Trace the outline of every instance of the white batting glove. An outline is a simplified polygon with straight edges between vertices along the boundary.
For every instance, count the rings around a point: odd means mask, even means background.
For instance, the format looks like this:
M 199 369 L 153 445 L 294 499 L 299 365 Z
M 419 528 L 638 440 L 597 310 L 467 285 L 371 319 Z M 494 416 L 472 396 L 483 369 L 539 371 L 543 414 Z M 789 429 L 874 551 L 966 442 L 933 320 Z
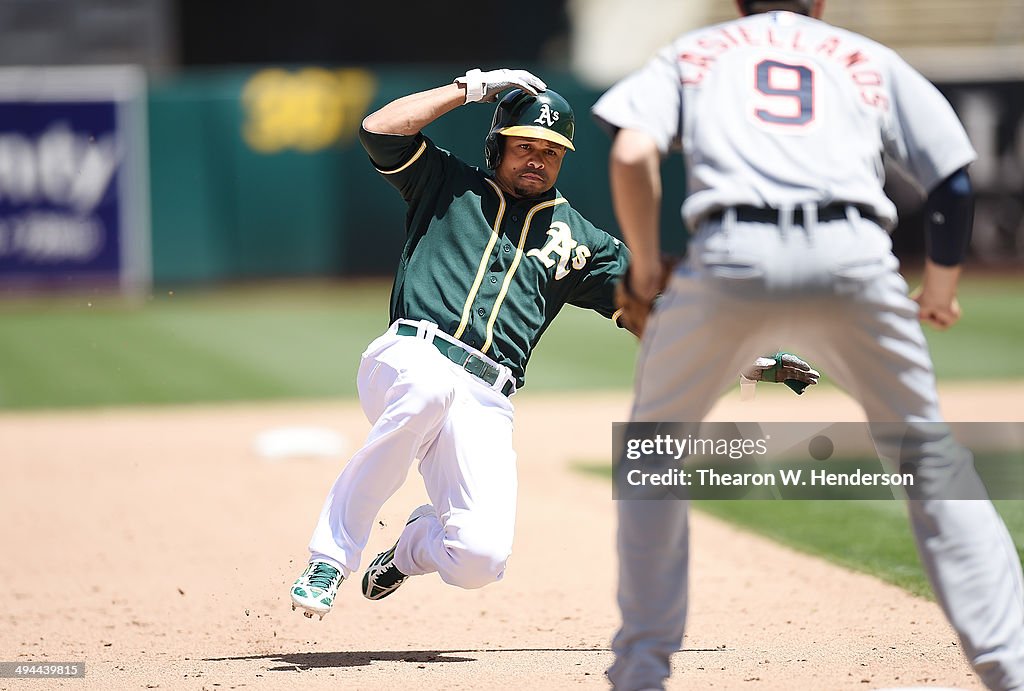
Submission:
M 453 82 L 466 88 L 466 104 L 474 102 L 495 102 L 500 93 L 512 87 L 518 87 L 533 95 L 546 90 L 546 84 L 539 78 L 527 71 L 523 70 L 501 69 L 483 72 L 479 69 L 472 69 L 462 76 L 456 78 Z

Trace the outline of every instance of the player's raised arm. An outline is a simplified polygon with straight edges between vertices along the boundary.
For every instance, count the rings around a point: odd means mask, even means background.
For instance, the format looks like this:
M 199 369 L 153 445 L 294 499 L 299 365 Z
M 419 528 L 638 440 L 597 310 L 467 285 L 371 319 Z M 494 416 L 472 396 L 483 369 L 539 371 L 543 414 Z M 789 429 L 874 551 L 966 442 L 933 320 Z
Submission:
M 436 119 L 462 105 L 474 102 L 494 102 L 500 93 L 512 87 L 518 87 L 534 95 L 547 89 L 545 83 L 537 77 L 524 70 L 501 69 L 489 71 L 474 69 L 454 80 L 451 84 L 412 94 L 394 100 L 363 119 L 363 129 L 379 134 L 414 135 Z
M 409 136 L 417 133 L 425 126 L 464 103 L 464 91 L 454 83 L 405 96 L 391 102 L 366 117 L 363 121 L 363 128 L 370 132 L 381 134 L 389 134 Z

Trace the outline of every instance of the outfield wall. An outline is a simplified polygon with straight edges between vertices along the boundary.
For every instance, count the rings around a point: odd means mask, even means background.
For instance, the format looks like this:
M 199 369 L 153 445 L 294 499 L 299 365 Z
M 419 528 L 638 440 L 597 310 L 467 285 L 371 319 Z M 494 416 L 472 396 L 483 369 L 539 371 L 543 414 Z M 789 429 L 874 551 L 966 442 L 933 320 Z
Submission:
M 356 137 L 360 120 L 372 110 L 401 95 L 450 82 L 456 70 L 373 70 L 338 68 L 271 69 L 259 71 L 229 71 L 187 75 L 153 85 L 150 96 L 154 276 L 159 283 L 289 275 L 363 275 L 391 273 L 402 244 L 405 207 L 397 193 L 375 173 Z M 613 230 L 606 169 L 608 141 L 592 122 L 587 111 L 598 95 L 567 76 L 544 72 L 549 84 L 577 106 L 576 152 L 567 159 L 559 186 L 563 193 L 598 224 Z M 427 135 L 472 164 L 482 165 L 484 137 L 490 122 L 492 105 L 476 105 L 456 110 L 427 128 Z M 671 209 L 667 225 L 678 229 L 678 213 Z M 681 164 L 674 171 L 681 185 Z
M 165 284 L 286 276 L 391 274 L 400 251 L 405 207 L 398 195 L 373 171 L 355 137 L 362 116 L 398 96 L 450 82 L 463 68 L 359 68 L 306 66 L 191 72 L 151 84 L 149 99 L 153 272 L 155 282 Z M 1018 247 L 1024 198 L 1024 106 L 1020 82 L 943 84 L 943 89 L 960 111 L 983 158 L 978 165 L 981 184 L 975 249 L 982 254 L 1003 258 Z M 608 138 L 595 126 L 587 111 L 600 94 L 565 72 L 537 69 L 546 81 L 575 105 L 577 118 L 576 152 L 568 157 L 558 185 L 565 196 L 596 224 L 616 234 L 607 181 Z M 482 165 L 483 138 L 490 121 L 491 105 L 475 105 L 455 110 L 427 128 L 427 135 L 472 164 Z M 667 174 L 662 220 L 665 249 L 680 250 L 685 242 L 678 215 L 683 179 L 682 164 L 674 157 L 664 167 Z M 916 192 L 898 184 L 894 192 L 909 229 L 897 233 L 896 244 L 900 254 L 919 254 L 921 246 Z

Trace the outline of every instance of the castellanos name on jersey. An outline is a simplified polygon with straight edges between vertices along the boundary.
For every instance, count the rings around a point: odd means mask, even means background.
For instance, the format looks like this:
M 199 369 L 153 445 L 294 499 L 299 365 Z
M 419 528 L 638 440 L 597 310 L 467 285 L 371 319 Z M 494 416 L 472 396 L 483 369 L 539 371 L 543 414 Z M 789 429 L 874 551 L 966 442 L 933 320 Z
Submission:
M 571 230 L 566 223 L 559 221 L 554 221 L 547 231 L 550 238 L 542 248 L 529 250 L 527 256 L 538 258 L 549 269 L 557 263 L 551 256 L 553 252 L 558 255 L 557 268 L 555 274 L 555 279 L 560 280 L 568 275 L 570 270 L 568 266 L 571 260 L 572 268 L 578 270 L 583 268 L 591 254 L 591 250 L 585 245 L 580 244 L 572 238 Z

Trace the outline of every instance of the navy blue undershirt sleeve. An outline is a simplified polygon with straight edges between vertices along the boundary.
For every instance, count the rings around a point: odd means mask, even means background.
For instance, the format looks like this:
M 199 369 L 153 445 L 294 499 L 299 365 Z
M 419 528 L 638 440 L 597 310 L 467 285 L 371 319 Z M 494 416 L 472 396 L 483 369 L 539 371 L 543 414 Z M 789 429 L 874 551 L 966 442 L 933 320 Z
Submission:
M 956 266 L 962 262 L 966 254 L 971 235 L 974 212 L 974 194 L 966 168 L 961 168 L 935 187 L 930 193 L 925 204 L 925 220 L 927 253 L 929 258 L 937 264 L 945 266 Z

